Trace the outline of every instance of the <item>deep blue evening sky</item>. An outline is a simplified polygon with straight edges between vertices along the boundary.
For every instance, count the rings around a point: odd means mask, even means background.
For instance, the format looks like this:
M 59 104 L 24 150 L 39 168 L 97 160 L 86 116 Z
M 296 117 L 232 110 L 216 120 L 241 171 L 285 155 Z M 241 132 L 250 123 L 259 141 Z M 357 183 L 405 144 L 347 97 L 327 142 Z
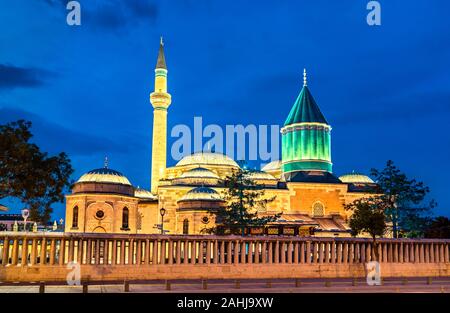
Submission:
M 76 170 L 73 180 L 90 169 L 102 167 L 105 154 L 110 158 L 110 167 L 123 172 L 133 184 L 149 188 L 151 147 L 152 109 L 148 99 L 153 86 L 155 65 L 160 34 L 164 36 L 170 91 L 173 100 L 168 117 L 168 129 L 179 123 L 193 125 L 193 116 L 202 116 L 204 124 L 282 124 L 301 88 L 303 67 L 308 68 L 308 86 L 332 128 L 332 158 L 336 175 L 354 170 L 366 173 L 373 167 L 382 168 L 387 159 L 392 159 L 409 176 L 426 182 L 439 205 L 436 213 L 450 215 L 449 182 L 450 139 L 448 132 L 450 109 L 450 1 L 409 1 L 381 0 L 382 26 L 368 26 L 366 20 L 368 0 L 329 1 L 214 1 L 80 0 L 82 8 L 81 26 L 67 26 L 65 0 L 0 0 L 0 123 L 23 118 L 33 121 L 34 140 L 44 149 L 53 153 L 64 151 L 68 153 Z M 60 205 L 54 217 L 65 216 Z

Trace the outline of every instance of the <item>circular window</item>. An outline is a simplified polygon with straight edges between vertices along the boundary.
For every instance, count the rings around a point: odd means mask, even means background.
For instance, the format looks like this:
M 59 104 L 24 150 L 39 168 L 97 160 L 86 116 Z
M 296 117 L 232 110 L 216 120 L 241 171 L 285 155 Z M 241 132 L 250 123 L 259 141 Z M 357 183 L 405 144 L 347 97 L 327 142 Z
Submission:
M 202 217 L 202 222 L 205 224 L 209 223 L 209 218 L 207 216 L 203 216 L 205 217 Z
M 104 211 L 100 210 L 99 209 L 96 213 L 96 217 L 100 219 L 102 219 L 104 216 Z

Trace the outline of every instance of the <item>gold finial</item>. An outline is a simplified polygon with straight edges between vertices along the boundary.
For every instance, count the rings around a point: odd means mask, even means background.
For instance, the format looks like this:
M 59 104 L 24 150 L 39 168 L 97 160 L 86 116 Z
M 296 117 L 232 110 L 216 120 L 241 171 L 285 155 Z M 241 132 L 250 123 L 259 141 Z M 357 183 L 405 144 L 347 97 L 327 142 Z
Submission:
M 108 158 L 109 157 L 105 156 L 104 163 L 104 168 L 106 168 L 107 170 L 108 166 Z
M 303 75 L 303 86 L 307 86 L 307 75 L 306 68 L 304 68 Z

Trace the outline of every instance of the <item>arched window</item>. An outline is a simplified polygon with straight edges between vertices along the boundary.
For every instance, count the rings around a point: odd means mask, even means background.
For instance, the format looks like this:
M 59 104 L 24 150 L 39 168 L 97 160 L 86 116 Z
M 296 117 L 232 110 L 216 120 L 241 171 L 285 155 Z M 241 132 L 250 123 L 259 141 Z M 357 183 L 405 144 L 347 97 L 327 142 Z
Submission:
M 187 219 L 186 218 L 183 222 L 183 234 L 187 235 L 188 233 L 189 235 L 189 220 Z
M 324 206 L 321 202 L 315 202 L 313 205 L 313 216 L 316 217 L 320 217 L 324 216 L 325 213 Z
M 78 206 L 76 206 L 73 208 L 72 221 L 72 228 L 77 228 L 78 226 L 78 215 L 79 213 Z
M 122 218 L 122 229 L 127 230 L 129 229 L 129 211 L 127 207 L 125 207 L 124 209 L 123 207 Z

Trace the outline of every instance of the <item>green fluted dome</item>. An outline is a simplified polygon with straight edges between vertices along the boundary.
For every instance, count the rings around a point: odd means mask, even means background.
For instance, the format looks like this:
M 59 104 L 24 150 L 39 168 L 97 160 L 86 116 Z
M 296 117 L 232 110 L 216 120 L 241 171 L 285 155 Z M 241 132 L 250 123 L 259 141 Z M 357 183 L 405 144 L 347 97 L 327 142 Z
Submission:
M 285 122 L 284 126 L 281 130 L 282 134 L 282 170 L 288 180 L 295 172 L 306 171 L 315 171 L 332 172 L 331 153 L 331 128 L 320 110 L 307 86 L 304 85 L 291 110 Z

